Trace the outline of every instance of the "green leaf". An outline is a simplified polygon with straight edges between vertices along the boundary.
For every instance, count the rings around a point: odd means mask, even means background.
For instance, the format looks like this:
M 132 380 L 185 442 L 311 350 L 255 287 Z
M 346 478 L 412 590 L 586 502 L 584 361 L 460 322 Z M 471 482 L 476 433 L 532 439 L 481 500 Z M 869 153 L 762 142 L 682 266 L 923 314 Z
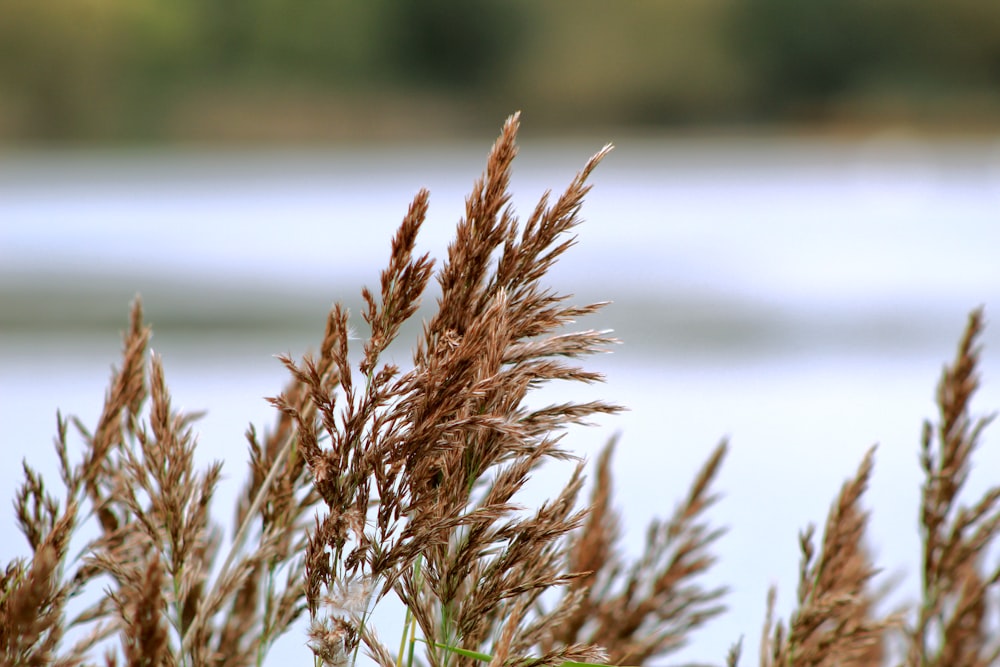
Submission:
M 451 646 L 435 642 L 429 642 L 424 639 L 419 639 L 423 642 L 459 655 L 484 662 L 489 662 L 494 658 L 490 655 Z
M 424 639 L 418 640 L 458 655 L 484 662 L 491 662 L 494 657 L 490 655 L 435 642 L 430 642 Z M 560 667 L 629 667 L 627 666 L 613 666 L 600 663 L 592 663 L 569 661 L 561 663 Z

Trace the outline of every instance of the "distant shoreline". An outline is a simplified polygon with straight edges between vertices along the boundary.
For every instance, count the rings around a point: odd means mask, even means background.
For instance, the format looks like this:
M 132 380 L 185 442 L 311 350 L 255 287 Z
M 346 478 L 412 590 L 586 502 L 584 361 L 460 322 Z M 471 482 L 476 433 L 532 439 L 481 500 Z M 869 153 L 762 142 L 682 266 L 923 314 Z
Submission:
M 473 104 L 467 98 L 416 94 L 330 95 L 289 96 L 264 89 L 247 92 L 183 96 L 161 111 L 159 119 L 133 135 L 107 127 L 100 135 L 62 139 L 31 139 L 14 113 L 0 113 L 0 147 L 18 149 L 187 147 L 312 148 L 347 146 L 366 147 L 404 143 L 479 142 L 491 132 L 498 121 L 517 109 L 518 104 L 493 101 Z M 750 139 L 863 140 L 872 136 L 897 135 L 933 140 L 965 140 L 1000 136 L 1000 100 L 971 109 L 959 102 L 929 112 L 904 103 L 887 108 L 862 105 L 811 117 L 750 121 L 709 119 L 696 122 L 647 119 L 636 123 L 612 114 L 603 119 L 585 114 L 570 118 L 558 110 L 525 106 L 521 111 L 531 122 L 524 139 L 617 139 L 625 135 L 662 139 Z

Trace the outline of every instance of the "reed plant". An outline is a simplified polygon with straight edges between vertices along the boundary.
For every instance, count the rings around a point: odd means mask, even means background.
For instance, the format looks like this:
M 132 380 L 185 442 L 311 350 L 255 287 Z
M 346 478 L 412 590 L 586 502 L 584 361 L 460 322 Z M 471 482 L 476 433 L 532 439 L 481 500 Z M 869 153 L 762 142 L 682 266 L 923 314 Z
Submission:
M 274 399 L 275 424 L 264 432 L 248 429 L 249 465 L 235 511 L 235 534 L 227 541 L 209 513 L 223 466 L 194 467 L 194 415 L 173 408 L 161 359 L 148 350 L 150 335 L 138 299 L 132 306 L 122 352 L 94 427 L 59 414 L 55 443 L 61 477 L 54 490 L 27 464 L 13 504 L 30 553 L 7 563 L 0 577 L 0 659 L 4 665 L 262 665 L 275 641 L 304 618 L 315 665 L 354 666 L 363 654 L 380 666 L 465 667 L 484 662 L 496 667 L 658 663 L 685 644 L 691 633 L 723 612 L 726 589 L 705 587 L 703 577 L 716 560 L 711 549 L 724 532 L 708 518 L 728 443 L 716 445 L 672 514 L 649 525 L 644 551 L 632 561 L 621 552 L 619 511 L 613 506 L 612 440 L 596 459 L 588 498 L 582 499 L 586 463 L 562 445 L 567 428 L 622 409 L 604 400 L 533 406 L 530 394 L 553 381 L 593 383 L 602 379 L 581 362 L 616 342 L 609 333 L 571 326 L 604 304 L 577 305 L 545 284 L 546 273 L 572 245 L 589 176 L 611 147 L 598 151 L 559 197 L 544 196 L 523 223 L 516 216 L 508 193 L 519 118 L 512 116 L 502 128 L 441 265 L 414 250 L 430 195 L 418 192 L 397 231 L 377 289 L 362 291 L 368 335 L 357 351 L 349 347 L 349 313 L 334 305 L 316 352 L 298 360 L 282 357 L 291 379 Z M 834 500 L 821 536 L 810 526 L 800 536 L 801 564 L 796 608 L 786 621 L 775 619 L 772 589 L 759 659 L 761 667 L 831 666 L 971 667 L 998 664 L 1000 642 L 991 630 L 999 572 L 986 559 L 1000 524 L 1000 487 L 969 505 L 959 498 L 986 420 L 970 417 L 983 313 L 975 311 L 938 388 L 939 420 L 925 426 L 920 452 L 925 475 L 918 518 L 923 550 L 919 604 L 885 614 L 868 545 L 868 513 L 862 502 L 875 460 L 871 450 Z M 439 289 L 434 314 L 425 320 L 407 369 L 385 360 L 385 352 L 417 309 L 433 277 Z M 524 486 L 543 465 L 569 465 L 569 480 L 551 499 L 533 508 L 522 503 Z M 372 623 L 372 611 L 388 595 L 400 599 L 405 615 L 403 636 L 384 640 Z M 708 658 L 736 666 L 741 656 L 739 643 Z M 94 600 L 71 614 L 70 602 Z M 70 446 L 71 429 L 83 446 Z

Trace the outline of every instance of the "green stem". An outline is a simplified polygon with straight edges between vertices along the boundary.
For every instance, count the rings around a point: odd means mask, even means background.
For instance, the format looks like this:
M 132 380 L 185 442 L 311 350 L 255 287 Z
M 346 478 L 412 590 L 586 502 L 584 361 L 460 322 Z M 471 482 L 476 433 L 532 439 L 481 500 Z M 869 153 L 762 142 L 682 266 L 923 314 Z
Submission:
M 416 620 L 414 615 L 408 607 L 407 612 L 410 618 L 409 623 L 409 642 L 407 663 L 407 667 L 413 667 L 414 660 Z M 415 581 L 418 588 L 422 587 L 422 577 L 421 573 L 422 559 L 422 554 L 418 554 L 414 567 Z M 404 629 L 404 638 L 406 633 Z
M 407 647 L 407 636 L 411 620 L 411 611 L 407 606 L 404 618 L 404 627 L 401 636 L 399 650 L 397 656 L 397 667 L 402 667 L 403 655 Z
M 274 579 L 275 567 L 273 561 L 269 563 L 267 579 L 267 592 L 265 600 L 265 605 L 264 616 L 262 620 L 262 636 L 258 642 L 256 663 L 257 667 L 262 667 L 271 639 L 271 635 L 273 628 L 272 617 L 273 613 L 274 583 Z

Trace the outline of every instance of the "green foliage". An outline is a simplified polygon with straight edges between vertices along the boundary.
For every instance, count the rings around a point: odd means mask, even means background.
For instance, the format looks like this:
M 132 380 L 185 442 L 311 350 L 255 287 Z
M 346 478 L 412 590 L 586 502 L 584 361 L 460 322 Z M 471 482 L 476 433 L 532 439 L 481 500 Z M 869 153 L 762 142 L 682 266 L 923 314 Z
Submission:
M 521 20 L 525 11 L 513 3 L 500 0 L 475 0 L 458 3 L 447 0 L 427 0 L 417 3 L 400 3 L 387 22 L 387 54 L 390 67 L 402 81 L 450 86 L 482 86 L 504 69 L 503 65 L 510 62 L 508 45 L 521 43 Z
M 933 108 L 944 121 L 985 100 L 1000 108 L 1000 4 L 966 0 L 945 3 L 928 0 L 707 0 L 637 1 L 621 5 L 590 0 L 426 2 L 326 0 L 4 0 L 0 26 L 0 139 L 56 140 L 149 139 L 191 136 L 191 117 L 239 115 L 262 134 L 302 106 L 321 119 L 347 104 L 362 110 L 327 122 L 364 124 L 375 107 L 397 124 L 428 130 L 428 117 L 453 133 L 455 113 L 473 119 L 497 115 L 490 105 L 525 107 L 537 123 L 558 126 L 604 123 L 655 125 L 771 121 L 850 114 L 888 97 L 909 109 Z M 449 113 L 414 114 L 420 103 Z
M 861 0 L 757 0 L 735 5 L 730 30 L 739 51 L 749 66 L 748 74 L 754 83 L 756 113 L 780 118 L 796 110 L 821 108 L 839 99 L 860 94 L 919 94 L 915 101 L 928 97 L 940 97 L 959 90 L 995 86 L 1000 80 L 1000 5 L 964 0 L 948 4 L 922 0 L 884 0 L 874 3 Z
M 441 643 L 433 642 L 434 646 L 448 652 L 475 660 L 481 662 L 489 663 L 493 661 L 493 656 L 488 654 L 464 649 L 447 645 Z M 608 667 L 610 666 L 594 663 L 581 662 L 573 661 L 567 661 L 560 664 L 560 667 Z

